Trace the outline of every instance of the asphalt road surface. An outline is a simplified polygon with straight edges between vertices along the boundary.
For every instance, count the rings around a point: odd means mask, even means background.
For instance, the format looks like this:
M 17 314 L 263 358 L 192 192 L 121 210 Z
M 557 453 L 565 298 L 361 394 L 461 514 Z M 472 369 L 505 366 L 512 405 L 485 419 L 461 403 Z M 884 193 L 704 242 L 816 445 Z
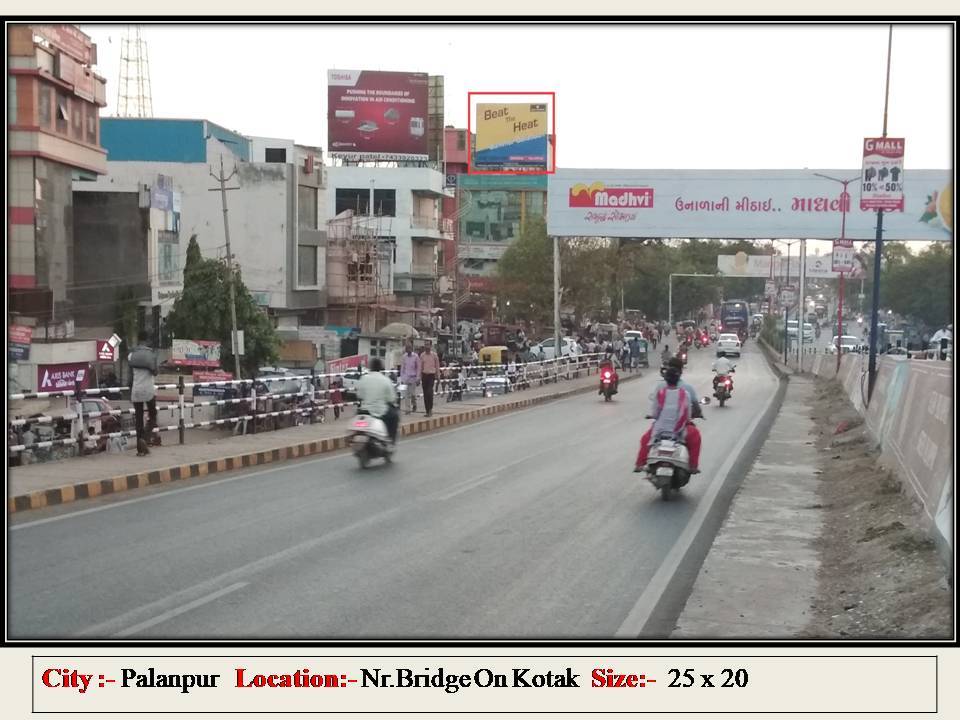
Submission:
M 360 470 L 353 456 L 343 453 L 47 509 L 15 514 L 9 528 L 9 633 L 12 638 L 263 639 L 613 638 L 668 568 L 665 558 L 691 523 L 714 477 L 776 391 L 777 383 L 753 340 L 736 368 L 734 396 L 726 407 L 708 406 L 699 425 L 704 437 L 702 470 L 674 501 L 663 502 L 643 476 L 631 472 L 652 389 L 659 378 L 654 367 L 641 379 L 624 384 L 614 403 L 586 394 L 402 442 L 393 464 Z M 710 395 L 712 347 L 693 352 L 685 376 L 703 395 Z

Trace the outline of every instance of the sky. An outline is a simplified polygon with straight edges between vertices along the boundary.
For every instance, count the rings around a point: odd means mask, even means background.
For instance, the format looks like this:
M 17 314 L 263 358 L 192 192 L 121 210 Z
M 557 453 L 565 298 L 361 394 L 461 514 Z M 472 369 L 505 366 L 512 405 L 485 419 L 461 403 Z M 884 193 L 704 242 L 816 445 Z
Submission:
M 141 25 L 148 46 L 154 116 L 205 118 L 244 134 L 286 138 L 326 148 L 326 70 L 335 68 L 426 72 L 445 76 L 445 124 L 467 127 L 467 91 L 547 90 L 556 92 L 557 157 L 560 167 L 672 169 L 697 168 L 860 168 L 862 137 L 881 135 L 888 25 L 431 25 Z M 906 137 L 906 168 L 950 168 L 953 113 L 951 28 L 945 25 L 898 25 L 894 27 L 888 135 Z M 106 116 L 116 110 L 121 44 L 127 25 L 81 25 L 98 45 L 98 72 L 108 80 Z

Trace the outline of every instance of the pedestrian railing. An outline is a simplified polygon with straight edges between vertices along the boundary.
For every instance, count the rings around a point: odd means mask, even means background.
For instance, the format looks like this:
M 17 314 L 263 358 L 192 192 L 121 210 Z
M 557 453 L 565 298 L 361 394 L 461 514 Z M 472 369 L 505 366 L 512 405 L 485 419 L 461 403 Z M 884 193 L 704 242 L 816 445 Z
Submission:
M 242 380 L 187 382 L 181 374 L 176 383 L 155 384 L 155 391 L 177 390 L 177 402 L 156 403 L 158 424 L 149 431 L 156 436 L 177 431 L 179 444 L 185 444 L 185 430 L 230 425 L 241 434 L 278 430 L 292 426 L 327 422 L 327 409 L 332 410 L 337 421 L 345 408 L 359 406 L 359 399 L 346 400 L 343 396 L 351 390 L 342 386 L 342 380 L 353 371 L 321 374 L 311 370 L 310 374 L 273 376 Z M 81 389 L 78 382 L 74 390 L 10 394 L 9 401 L 57 398 L 75 398 L 74 408 L 60 415 L 39 414 L 27 418 L 17 417 L 8 422 L 8 462 L 20 463 L 50 459 L 37 456 L 34 452 L 59 447 L 70 448 L 80 455 L 106 450 L 108 442 L 137 437 L 136 429 L 110 432 L 90 432 L 87 422 L 108 417 L 135 416 L 136 408 L 83 412 L 82 399 L 129 392 L 127 386 Z M 595 353 L 557 359 L 510 364 L 464 364 L 441 367 L 435 389 L 435 401 L 446 402 L 469 393 L 464 386 L 479 380 L 482 394 L 493 395 L 491 380 L 497 379 L 506 392 L 516 392 L 589 374 L 598 367 L 603 356 Z M 26 425 L 45 427 L 68 421 L 72 424 L 70 431 L 59 437 L 27 443 L 22 438 Z M 237 409 L 237 413 L 213 419 L 195 421 L 186 419 L 187 412 L 198 408 Z M 213 389 L 235 390 L 238 396 L 198 401 L 196 390 Z M 301 382 L 301 388 L 295 392 L 269 392 L 271 384 Z M 159 419 L 166 411 L 177 422 L 163 425 Z M 274 402 L 295 404 L 274 410 Z M 186 400 L 186 389 L 193 389 L 193 400 Z M 281 417 L 293 420 L 280 428 Z M 391 376 L 399 375 L 397 370 L 388 370 Z M 422 389 L 414 395 L 423 399 Z

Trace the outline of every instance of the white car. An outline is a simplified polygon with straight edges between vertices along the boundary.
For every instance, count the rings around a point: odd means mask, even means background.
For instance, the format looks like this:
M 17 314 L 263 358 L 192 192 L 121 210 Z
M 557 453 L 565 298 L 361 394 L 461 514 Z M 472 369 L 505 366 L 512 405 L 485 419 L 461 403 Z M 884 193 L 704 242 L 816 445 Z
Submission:
M 724 333 L 720 335 L 716 345 L 716 356 L 718 357 L 730 355 L 741 356 L 741 344 L 738 335 L 730 333 Z
M 860 341 L 857 337 L 844 335 L 840 339 L 840 346 L 842 354 L 853 352 L 857 352 L 857 348 L 860 346 Z M 831 341 L 830 345 L 827 349 L 827 352 L 831 354 L 835 354 L 837 348 L 838 336 L 834 336 Z
M 543 340 L 531 348 L 531 352 L 541 360 L 550 360 L 554 359 L 556 355 L 555 346 L 555 338 L 551 337 Z M 566 357 L 574 353 L 575 341 L 574 339 L 567 337 L 561 339 L 561 344 L 560 357 Z
M 812 323 L 808 322 L 803 324 L 803 338 L 805 343 L 813 342 L 815 334 L 814 329 Z

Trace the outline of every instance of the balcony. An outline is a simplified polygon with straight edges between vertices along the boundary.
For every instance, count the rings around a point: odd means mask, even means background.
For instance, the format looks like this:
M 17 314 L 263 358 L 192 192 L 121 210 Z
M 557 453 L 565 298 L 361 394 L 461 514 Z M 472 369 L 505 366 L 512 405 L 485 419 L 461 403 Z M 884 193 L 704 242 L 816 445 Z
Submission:
M 438 241 L 446 239 L 452 239 L 453 231 L 453 220 L 449 218 L 439 218 L 432 216 L 415 216 L 411 217 L 412 238 L 419 240 Z

